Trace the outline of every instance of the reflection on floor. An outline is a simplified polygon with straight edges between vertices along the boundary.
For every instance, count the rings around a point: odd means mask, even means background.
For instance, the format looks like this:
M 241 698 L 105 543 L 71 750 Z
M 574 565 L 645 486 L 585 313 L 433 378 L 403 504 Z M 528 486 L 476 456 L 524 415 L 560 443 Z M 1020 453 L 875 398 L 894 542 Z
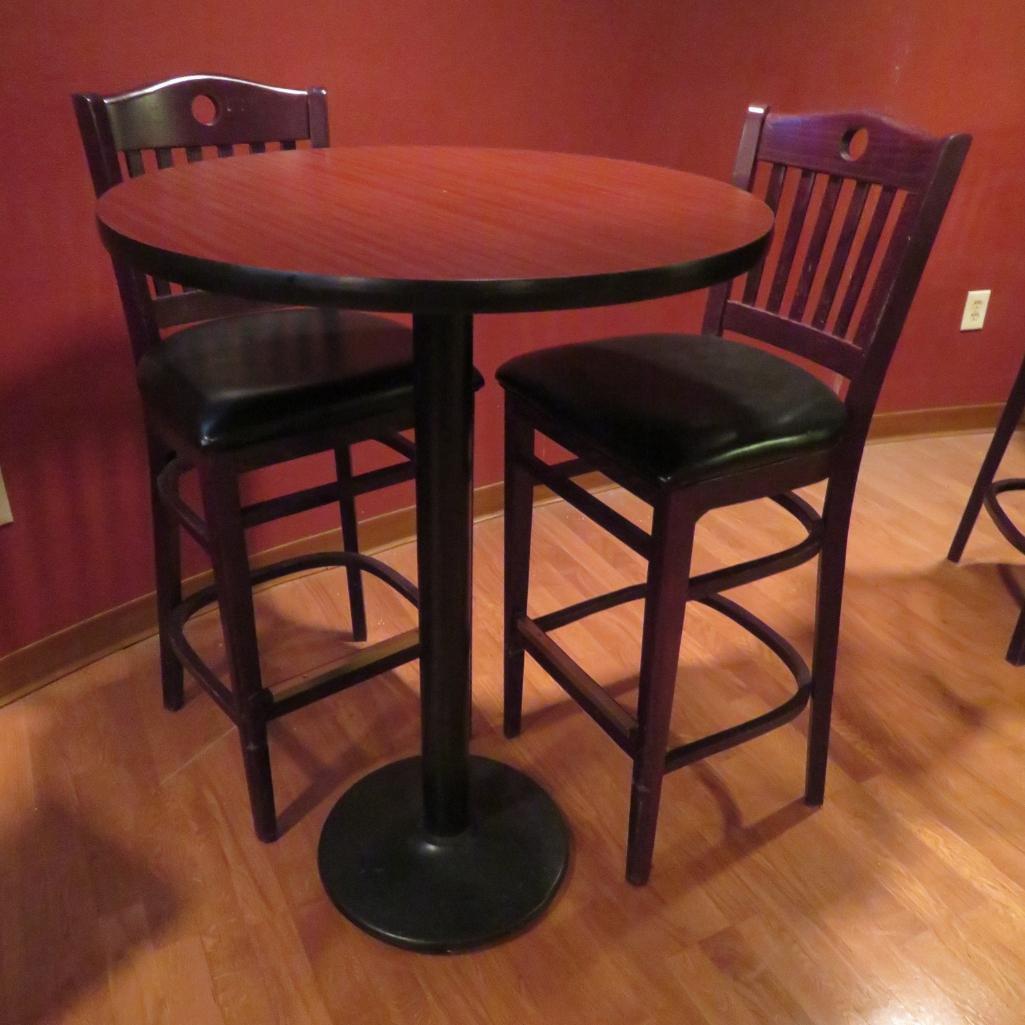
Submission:
M 547 916 L 530 932 L 489 950 L 451 958 L 404 954 L 364 936 L 335 913 L 318 884 L 314 862 L 319 829 L 337 794 L 368 770 L 418 747 L 417 669 L 407 667 L 273 724 L 272 754 L 285 834 L 268 847 L 252 838 L 235 734 L 211 702 L 191 685 L 186 707 L 175 716 L 160 710 L 155 641 L 142 642 L 0 711 L 0 1019 L 7 1025 L 80 1022 L 175 1025 L 356 1022 L 591 1025 L 610 1023 L 799 1023 L 861 1025 L 1020 1022 L 1025 991 L 1025 674 L 1002 661 L 1018 609 L 999 568 L 1018 559 L 988 522 L 981 522 L 960 567 L 943 557 L 988 438 L 970 435 L 872 445 L 867 452 L 852 537 L 833 753 L 826 806 L 815 813 L 801 805 L 804 721 L 667 778 L 652 884 L 638 891 L 623 882 L 629 762 L 537 669 L 529 668 L 524 735 L 510 744 L 500 734 L 501 519 L 477 528 L 474 750 L 526 768 L 554 794 L 574 830 L 574 858 L 566 887 Z M 785 671 L 737 629 L 700 607 L 688 614 L 673 730 L 682 739 L 754 714 L 785 694 Z M 325 571 L 272 589 L 259 598 L 267 678 L 279 682 L 314 671 L 347 649 L 344 575 Z M 640 579 L 640 560 L 558 503 L 538 513 L 532 608 L 537 611 Z M 639 643 L 639 607 L 634 604 L 565 629 L 562 639 L 621 700 L 632 704 Z M 701 533 L 698 570 L 791 537 L 785 516 L 760 507 L 713 515 Z M 733 593 L 806 649 L 814 569 L 809 566 Z M 369 596 L 373 638 L 412 625 L 403 601 L 373 582 Z M 208 615 L 194 625 L 197 643 L 217 658 L 218 620 Z M 409 545 L 386 554 L 387 560 L 410 572 L 415 555 Z M 641 506 L 617 491 L 610 500 L 640 519 Z M 1007 461 L 1025 470 L 1025 447 L 1018 442 Z

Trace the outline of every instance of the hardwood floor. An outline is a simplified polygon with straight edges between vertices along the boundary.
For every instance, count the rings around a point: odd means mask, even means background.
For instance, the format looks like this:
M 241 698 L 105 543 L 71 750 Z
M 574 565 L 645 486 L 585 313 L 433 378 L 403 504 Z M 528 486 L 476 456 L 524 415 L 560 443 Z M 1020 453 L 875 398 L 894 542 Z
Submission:
M 367 770 L 418 748 L 417 670 L 410 666 L 272 724 L 272 756 L 285 833 L 276 845 L 263 846 L 252 836 L 236 735 L 195 684 L 180 714 L 161 711 L 154 640 L 126 649 L 0 711 L 0 1020 L 5 1024 L 325 1025 L 330 1022 L 503 1025 L 510 1023 L 929 1025 L 1020 1023 L 1025 1002 L 1025 674 L 1002 661 L 1019 606 L 999 570 L 1020 560 L 983 517 L 960 567 L 946 563 L 945 552 L 989 436 L 980 434 L 877 444 L 868 449 L 853 523 L 831 766 L 825 807 L 814 811 L 802 805 L 804 721 L 666 778 L 652 883 L 639 891 L 623 881 L 629 762 L 528 658 L 524 734 L 510 743 L 500 733 L 501 519 L 477 527 L 474 750 L 525 768 L 554 794 L 573 830 L 574 852 L 568 882 L 547 916 L 530 931 L 492 949 L 454 957 L 419 956 L 386 947 L 355 929 L 332 909 L 318 882 L 314 856 L 321 824 L 336 797 Z M 783 696 L 787 673 L 735 627 L 700 606 L 688 614 L 673 728 L 680 739 L 755 713 Z M 268 680 L 313 672 L 346 649 L 344 574 L 332 570 L 282 584 L 258 598 Z M 535 612 L 638 579 L 641 561 L 561 504 L 537 511 L 532 608 Z M 630 605 L 565 629 L 564 640 L 621 700 L 632 703 L 639 648 L 640 606 Z M 809 566 L 733 593 L 807 650 L 814 568 Z M 748 508 L 712 517 L 699 535 L 698 570 L 750 550 L 738 525 L 763 514 Z M 370 582 L 371 639 L 413 624 L 402 601 Z M 764 546 L 791 536 L 784 515 L 769 510 L 762 521 Z M 219 651 L 217 618 L 206 615 L 194 628 L 205 651 Z M 415 553 L 406 545 L 384 556 L 408 572 Z M 1025 439 L 1017 440 L 1006 464 L 1025 471 Z M 613 491 L 616 506 L 640 514 L 639 503 Z

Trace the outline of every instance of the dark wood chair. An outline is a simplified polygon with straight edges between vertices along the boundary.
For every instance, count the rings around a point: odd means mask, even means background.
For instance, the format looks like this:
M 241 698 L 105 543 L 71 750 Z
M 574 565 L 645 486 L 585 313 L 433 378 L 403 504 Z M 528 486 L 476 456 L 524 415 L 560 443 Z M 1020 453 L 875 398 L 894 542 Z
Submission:
M 644 335 L 560 346 L 519 356 L 500 367 L 497 377 L 506 391 L 505 732 L 510 738 L 520 731 L 524 652 L 529 653 L 634 760 L 626 878 L 639 886 L 649 878 L 663 774 L 763 734 L 792 720 L 812 702 L 804 799 L 815 806 L 823 801 L 848 526 L 863 446 L 884 375 L 969 145 L 967 134 L 935 139 L 868 113 L 785 116 L 749 107 L 732 182 L 763 195 L 778 217 L 769 253 L 742 280 L 711 289 L 701 335 Z M 667 749 L 686 602 L 699 601 L 747 629 L 782 661 L 795 678 L 796 693 L 777 708 L 713 735 Z M 527 616 L 532 490 L 535 483 L 547 486 L 648 561 L 647 580 L 538 617 Z M 638 599 L 645 601 L 637 716 L 620 706 L 549 634 L 592 613 Z M 802 523 L 807 536 L 786 550 L 692 577 L 690 567 L 695 524 L 711 508 L 768 497 Z M 722 593 L 819 555 L 818 595 L 811 665 L 778 633 Z M 595 469 L 654 507 L 650 535 L 571 479 Z M 843 399 L 811 372 L 762 348 L 721 337 L 727 330 L 784 350 L 847 382 Z M 535 453 L 535 432 L 542 432 L 576 455 L 563 463 L 545 463 Z M 828 482 L 821 514 L 793 490 L 824 480 Z
M 267 842 L 277 837 L 277 824 L 267 738 L 268 721 L 419 657 L 416 630 L 368 646 L 334 669 L 290 689 L 271 692 L 262 683 L 252 596 L 252 584 L 320 566 L 346 567 L 353 640 L 367 640 L 362 573 L 375 574 L 416 605 L 416 587 L 384 564 L 358 552 L 355 500 L 359 495 L 415 478 L 415 445 L 399 432 L 413 426 L 412 331 L 386 318 L 355 312 L 319 309 L 283 309 L 152 280 L 116 260 L 114 268 L 134 354 L 148 433 L 163 701 L 171 711 L 183 704 L 183 667 L 189 669 L 238 727 L 256 834 Z M 75 94 L 73 103 L 97 197 L 128 177 L 187 161 L 329 144 L 326 94 L 320 87 L 298 92 L 216 75 L 191 75 L 115 95 Z M 306 555 L 250 572 L 244 530 L 260 523 L 335 502 L 339 506 L 344 550 Z M 335 481 L 247 506 L 240 501 L 239 479 L 245 472 L 320 451 L 334 451 Z M 219 605 L 231 684 L 226 686 L 184 636 L 189 617 L 214 602 Z M 182 600 L 180 529 L 191 534 L 210 556 L 216 584 Z M 377 470 L 353 475 L 351 446 L 372 439 L 397 452 L 401 461 Z M 182 499 L 178 483 L 188 470 L 198 471 L 202 500 L 202 516 Z
M 1025 490 L 1025 478 L 1009 478 L 994 480 L 1010 441 L 1025 411 L 1025 361 L 1023 361 L 1013 385 L 970 495 L 947 556 L 953 562 L 959 562 L 983 504 L 1002 535 L 1019 551 L 1025 554 L 1025 534 L 1018 528 L 999 502 L 999 495 L 1009 492 Z M 1016 623 L 1006 656 L 1008 662 L 1016 666 L 1025 665 L 1025 608 L 1023 608 Z

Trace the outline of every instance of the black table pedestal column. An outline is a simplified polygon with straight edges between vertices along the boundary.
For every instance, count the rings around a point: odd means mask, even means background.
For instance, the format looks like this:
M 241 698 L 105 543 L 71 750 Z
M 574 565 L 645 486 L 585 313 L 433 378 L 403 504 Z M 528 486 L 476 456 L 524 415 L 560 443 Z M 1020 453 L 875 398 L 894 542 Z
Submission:
M 391 943 L 425 951 L 453 951 L 479 946 L 515 932 L 541 912 L 552 899 L 565 872 L 569 841 L 561 814 L 546 793 L 529 778 L 501 763 L 469 756 L 472 546 L 472 447 L 473 441 L 472 320 L 470 316 L 418 315 L 414 320 L 416 375 L 417 507 L 421 654 L 422 757 L 393 763 L 367 776 L 346 793 L 330 813 L 320 840 L 320 875 L 334 904 L 359 927 Z

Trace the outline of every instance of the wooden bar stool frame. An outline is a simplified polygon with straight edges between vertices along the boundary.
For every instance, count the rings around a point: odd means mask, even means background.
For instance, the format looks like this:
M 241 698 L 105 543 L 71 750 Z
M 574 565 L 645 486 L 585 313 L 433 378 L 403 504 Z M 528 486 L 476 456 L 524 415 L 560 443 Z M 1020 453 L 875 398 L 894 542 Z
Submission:
M 1022 362 L 964 510 L 947 556 L 951 562 L 959 562 L 983 505 L 1004 538 L 1020 552 L 1025 554 L 1025 534 L 1015 524 L 1000 504 L 999 496 L 1008 492 L 1025 490 L 1025 478 L 1009 478 L 995 480 L 998 469 L 1025 409 L 1025 361 Z M 1006 660 L 1014 666 L 1025 666 L 1025 608 L 1023 608 L 1016 623 L 1006 655 Z
M 686 486 L 672 486 L 642 475 L 525 397 L 506 388 L 505 557 L 505 735 L 512 738 L 520 732 L 524 657 L 527 652 L 566 690 L 633 761 L 626 876 L 632 884 L 644 885 L 650 873 L 663 775 L 791 722 L 811 701 L 805 784 L 805 802 L 817 806 L 823 802 L 848 529 L 865 439 L 884 376 L 970 142 L 967 134 L 935 139 L 869 113 L 785 116 L 754 106 L 747 111 L 732 183 L 752 192 L 758 163 L 769 164 L 766 201 L 778 213 L 786 174 L 796 168 L 799 178 L 785 223 L 777 222 L 777 262 L 766 299 L 759 301 L 765 257 L 747 275 L 742 298 L 732 298 L 730 283 L 711 289 L 703 324 L 705 335 L 739 332 L 807 359 L 846 379 L 846 425 L 839 440 L 828 448 Z M 783 662 L 795 678 L 795 693 L 775 710 L 700 739 L 667 749 L 686 603 L 699 600 L 744 627 Z M 648 561 L 647 580 L 532 619 L 527 613 L 533 486 L 542 483 Z M 602 610 L 639 599 L 645 600 L 637 716 L 620 705 L 551 637 L 549 632 Z M 695 524 L 709 509 L 769 497 L 802 524 L 807 536 L 783 551 L 693 577 L 689 574 Z M 776 631 L 722 594 L 726 590 L 799 565 L 818 555 L 819 564 L 812 665 Z M 572 480 L 595 469 L 654 508 L 650 535 Z M 841 187 L 853 178 L 853 192 L 816 305 L 809 301 Z M 576 455 L 552 465 L 535 456 L 535 434 L 539 431 Z M 793 490 L 824 480 L 828 482 L 821 515 Z M 867 227 L 857 231 L 870 187 L 882 189 Z M 868 129 L 868 150 L 856 158 L 848 148 L 860 129 Z M 854 314 L 872 268 L 879 267 L 859 321 Z M 892 207 L 897 218 L 884 251 L 876 252 Z M 803 237 L 805 247 L 796 288 L 789 276 Z M 804 224 L 813 192 L 822 197 L 817 216 Z M 801 319 L 815 309 L 811 324 Z
M 266 726 L 269 721 L 420 657 L 416 628 L 366 647 L 330 669 L 291 687 L 271 691 L 262 684 L 252 593 L 254 585 L 314 568 L 340 566 L 346 569 L 353 641 L 366 641 L 367 626 L 362 573 L 376 576 L 417 607 L 419 594 L 412 583 L 385 564 L 358 551 L 356 497 L 415 478 L 415 445 L 399 432 L 413 427 L 412 400 L 363 419 L 321 431 L 299 432 L 226 451 L 205 451 L 146 410 L 163 703 L 172 712 L 184 705 L 183 670 L 187 668 L 238 728 L 255 832 L 264 842 L 277 839 L 277 823 Z M 116 95 L 75 94 L 72 98 L 96 195 L 147 171 L 147 151 L 157 170 L 173 166 L 175 151 L 183 151 L 187 162 L 267 152 L 268 148 L 295 149 L 302 140 L 317 148 L 329 146 L 326 92 L 320 87 L 297 91 L 219 75 L 187 75 Z M 114 267 L 135 361 L 162 342 L 165 329 L 243 314 L 270 313 L 281 307 L 150 279 L 115 258 Z M 252 526 L 329 504 L 339 506 L 343 551 L 312 553 L 250 571 L 245 533 Z M 321 451 L 334 451 L 335 481 L 243 506 L 238 477 L 246 472 Z M 231 686 L 225 684 L 184 636 L 191 617 L 214 602 L 219 605 Z M 180 529 L 187 531 L 210 556 L 215 584 L 182 598 Z M 403 456 L 397 464 L 354 475 L 351 445 L 375 440 Z M 199 475 L 203 516 L 181 498 L 179 480 L 191 469 Z M 213 101 L 210 120 L 201 120 L 194 105 L 199 100 Z

